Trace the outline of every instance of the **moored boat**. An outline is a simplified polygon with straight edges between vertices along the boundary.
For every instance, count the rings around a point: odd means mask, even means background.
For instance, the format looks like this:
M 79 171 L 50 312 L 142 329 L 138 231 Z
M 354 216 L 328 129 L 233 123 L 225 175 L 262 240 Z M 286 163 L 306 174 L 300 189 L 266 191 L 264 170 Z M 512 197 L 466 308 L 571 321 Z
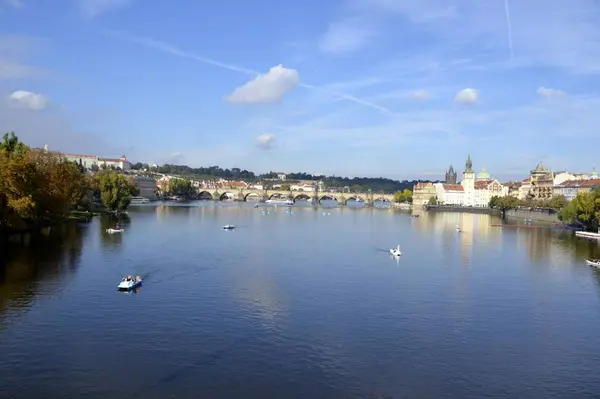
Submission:
M 117 229 L 110 228 L 106 230 L 107 233 L 112 234 L 116 233 L 120 233 L 124 232 L 124 229 L 121 229 L 123 228 Z
M 586 259 L 586 264 L 593 266 L 597 268 L 600 268 L 600 259 L 588 259 L 587 261 Z
M 227 224 L 228 225 L 224 225 L 223 228 L 225 230 L 231 230 L 235 229 L 235 225 Z
M 142 285 L 142 278 L 139 276 L 133 276 L 129 275 L 125 277 L 124 277 L 120 283 L 119 282 L 118 289 L 121 290 L 125 290 L 127 291 L 133 289 Z

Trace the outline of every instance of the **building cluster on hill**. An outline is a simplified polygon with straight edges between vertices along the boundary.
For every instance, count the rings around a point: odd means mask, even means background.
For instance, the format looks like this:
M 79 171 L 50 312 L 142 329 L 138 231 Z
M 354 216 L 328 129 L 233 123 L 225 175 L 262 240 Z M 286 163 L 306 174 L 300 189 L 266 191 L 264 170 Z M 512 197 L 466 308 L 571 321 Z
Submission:
M 566 171 L 554 172 L 545 167 L 541 161 L 535 168 L 531 170 L 529 176 L 521 181 L 500 183 L 497 179 L 492 178 L 485 167 L 478 173 L 474 172 L 470 154 L 465 164 L 465 169 L 462 174 L 462 180 L 458 182 L 458 175 L 452 166 L 447 170 L 444 183 L 417 183 L 413 189 L 413 206 L 425 206 L 434 198 L 437 204 L 476 207 L 487 207 L 492 197 L 513 196 L 521 200 L 548 200 L 556 196 L 564 196 L 568 202 L 576 197 L 577 193 L 589 191 L 600 186 L 600 179 L 594 167 L 591 174 L 570 173 Z

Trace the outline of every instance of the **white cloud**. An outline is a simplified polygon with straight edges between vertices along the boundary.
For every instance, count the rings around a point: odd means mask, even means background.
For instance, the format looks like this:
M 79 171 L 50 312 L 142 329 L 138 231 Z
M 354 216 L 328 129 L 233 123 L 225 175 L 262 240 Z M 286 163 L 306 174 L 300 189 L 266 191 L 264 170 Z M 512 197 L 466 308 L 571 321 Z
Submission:
M 14 92 L 9 95 L 9 99 L 12 105 L 23 108 L 33 110 L 41 110 L 47 107 L 49 103 L 48 99 L 43 95 L 22 90 L 19 90 Z
M 88 18 L 94 18 L 104 13 L 116 10 L 130 5 L 134 0 L 75 0 L 76 5 L 81 13 Z
M 428 92 L 424 90 L 418 90 L 411 93 L 410 96 L 411 99 L 417 101 L 427 100 L 430 96 Z
M 477 103 L 479 98 L 479 94 L 477 90 L 472 88 L 465 88 L 457 93 L 454 99 L 455 102 L 461 104 L 473 104 Z
M 276 136 L 272 134 L 261 134 L 256 137 L 256 146 L 262 149 L 267 150 L 274 148 L 274 147 L 276 143 Z
M 273 67 L 265 74 L 259 75 L 250 81 L 234 90 L 232 94 L 227 97 L 228 102 L 236 104 L 249 104 L 274 103 L 280 101 L 282 97 L 296 87 L 299 82 L 299 75 L 297 70 L 285 68 L 280 64 Z
M 360 49 L 367 45 L 373 34 L 372 30 L 361 26 L 360 20 L 356 18 L 348 19 L 331 23 L 319 43 L 319 48 L 323 53 L 338 54 L 352 52 Z
M 538 88 L 537 93 L 542 96 L 546 98 L 552 98 L 561 97 L 567 94 L 563 91 L 542 86 Z

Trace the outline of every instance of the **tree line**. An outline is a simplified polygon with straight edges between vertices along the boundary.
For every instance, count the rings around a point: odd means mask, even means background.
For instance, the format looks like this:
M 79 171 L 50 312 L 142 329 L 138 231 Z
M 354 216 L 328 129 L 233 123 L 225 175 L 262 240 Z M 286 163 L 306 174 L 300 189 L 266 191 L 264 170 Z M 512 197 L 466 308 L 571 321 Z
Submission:
M 0 230 L 7 231 L 47 226 L 64 219 L 75 209 L 89 210 L 93 203 L 94 197 L 99 197 L 106 208 L 113 211 L 126 209 L 131 200 L 131 196 L 139 192 L 134 180 L 115 171 L 106 170 L 93 175 L 87 173 L 82 166 L 55 153 L 39 149 L 34 149 L 22 143 L 14 133 L 5 133 L 0 144 Z
M 376 178 L 360 177 L 355 177 L 351 178 L 335 176 L 315 175 L 302 172 L 286 173 L 286 184 L 292 184 L 301 180 L 322 181 L 326 187 L 337 188 L 341 189 L 347 187 L 353 192 L 366 192 L 370 189 L 374 192 L 393 193 L 398 191 L 411 190 L 416 183 L 423 182 L 428 182 L 423 180 L 401 181 L 380 177 Z M 147 164 L 139 162 L 131 165 L 133 170 L 146 170 L 158 173 L 174 175 L 190 179 L 205 180 L 209 180 L 218 178 L 243 180 L 249 183 L 278 178 L 278 174 L 274 172 L 259 174 L 241 168 L 223 169 L 217 166 L 203 167 L 194 168 L 184 165 L 175 165 L 169 164 L 153 167 Z
M 570 224 L 576 224 L 590 231 L 597 231 L 600 225 L 600 186 L 589 192 L 578 192 L 577 196 L 569 202 L 564 196 L 556 196 L 547 200 L 531 200 L 533 199 L 521 200 L 512 196 L 499 197 L 495 196 L 491 198 L 489 206 L 493 208 L 498 208 L 503 210 L 516 209 L 524 207 L 540 209 L 545 209 L 558 212 L 558 218 L 565 223 Z

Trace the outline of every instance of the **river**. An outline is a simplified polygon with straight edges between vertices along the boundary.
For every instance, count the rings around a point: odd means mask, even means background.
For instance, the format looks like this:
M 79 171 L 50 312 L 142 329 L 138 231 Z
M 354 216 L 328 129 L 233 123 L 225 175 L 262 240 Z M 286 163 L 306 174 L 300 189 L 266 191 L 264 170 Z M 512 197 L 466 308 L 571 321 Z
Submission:
M 0 260 L 0 397 L 35 398 L 424 398 L 597 398 L 600 390 L 600 272 L 583 263 L 588 256 L 600 257 L 600 245 L 558 230 L 506 228 L 491 226 L 502 221 L 488 215 L 461 213 L 425 213 L 419 218 L 383 209 L 322 208 L 298 207 L 288 214 L 283 207 L 265 212 L 250 206 L 196 202 L 179 206 L 132 206 L 122 234 L 109 235 L 104 231 L 115 222 L 98 218 L 87 224 L 60 227 L 44 241 L 26 249 L 4 248 Z M 135 293 L 117 292 L 116 287 L 122 275 L 141 274 L 146 284 Z M 391 259 L 388 249 L 400 244 L 403 254 L 399 260 Z M 233 232 L 220 229 L 229 222 L 238 226 Z

